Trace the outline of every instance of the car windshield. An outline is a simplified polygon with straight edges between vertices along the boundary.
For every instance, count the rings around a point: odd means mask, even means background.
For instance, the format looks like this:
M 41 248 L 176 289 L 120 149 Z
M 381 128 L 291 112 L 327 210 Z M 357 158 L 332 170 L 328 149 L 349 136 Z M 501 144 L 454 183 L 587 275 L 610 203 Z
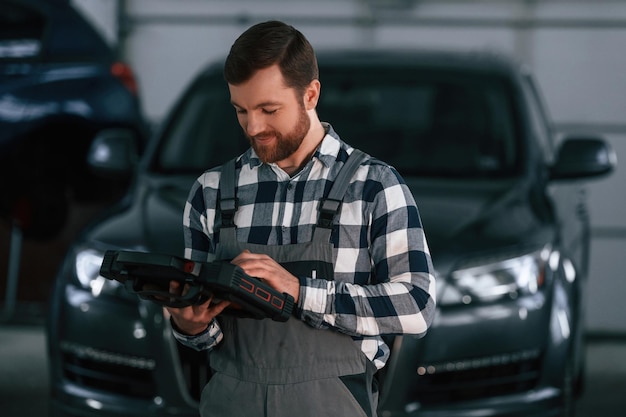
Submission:
M 81 14 L 68 3 L 51 4 L 47 5 L 42 2 L 42 10 L 24 5 L 11 3 L 4 3 L 0 1 L 0 64 L 38 60 L 43 62 L 96 61 L 112 59 L 112 52 L 108 45 L 95 29 L 83 18 Z M 13 67 L 11 71 L 18 71 L 19 67 Z
M 0 62 L 7 60 L 30 58 L 35 57 L 39 54 L 41 46 L 41 41 L 44 31 L 45 21 L 41 15 L 28 8 L 9 3 L 0 4 Z
M 518 133 L 510 89 L 504 81 L 492 78 L 452 74 L 439 71 L 423 72 L 398 71 L 398 73 L 321 69 L 322 92 L 317 110 L 321 120 L 330 122 L 337 133 L 347 142 L 396 167 L 402 175 L 437 177 L 506 177 L 514 174 L 518 166 Z M 237 122 L 235 112 L 229 102 L 228 90 L 222 78 L 214 78 L 194 87 L 176 112 L 156 160 L 156 168 L 160 171 L 188 171 L 199 172 L 219 164 L 241 152 L 248 145 Z

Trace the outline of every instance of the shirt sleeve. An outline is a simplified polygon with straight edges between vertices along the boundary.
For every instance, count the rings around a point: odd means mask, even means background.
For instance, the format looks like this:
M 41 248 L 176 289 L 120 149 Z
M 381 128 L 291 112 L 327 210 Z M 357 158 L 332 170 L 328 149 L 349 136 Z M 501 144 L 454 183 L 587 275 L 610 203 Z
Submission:
M 208 221 L 207 217 L 214 216 L 216 210 L 206 207 L 205 198 L 205 192 L 213 196 L 217 193 L 216 185 L 220 179 L 215 172 L 210 171 L 203 174 L 191 187 L 185 207 L 183 217 L 183 232 L 185 244 L 185 258 L 196 261 L 210 261 L 212 257 L 212 244 L 207 234 L 206 227 Z M 218 321 L 214 319 L 203 333 L 191 336 L 180 333 L 172 323 L 172 331 L 175 338 L 182 344 L 196 350 L 211 350 L 222 341 L 223 335 Z
M 213 232 L 213 223 L 215 216 L 215 208 L 207 207 L 206 200 L 215 201 L 217 193 L 217 187 L 219 183 L 219 174 L 213 171 L 208 171 L 198 178 L 191 187 L 184 209 L 183 216 L 183 232 L 185 248 L 184 257 L 191 260 L 200 262 L 212 260 L 214 249 L 210 236 Z
M 215 318 L 209 325 L 205 331 L 197 335 L 189 336 L 179 332 L 172 323 L 172 329 L 174 337 L 182 344 L 198 351 L 213 349 L 224 337 L 218 322 Z
M 369 257 L 366 261 L 356 262 L 351 279 L 341 279 L 342 271 L 335 270 L 335 280 L 316 279 L 311 277 L 300 277 L 300 296 L 296 313 L 300 319 L 317 328 L 331 328 L 356 337 L 409 334 L 424 335 L 432 321 L 435 307 L 435 275 L 424 231 L 414 198 L 401 176 L 391 167 L 385 166 L 367 174 L 367 180 L 362 181 L 360 192 L 365 214 L 362 218 L 367 220 L 359 227 L 368 238 L 364 248 L 344 248 L 340 237 L 337 257 L 344 263 L 342 251 L 360 253 L 355 258 Z M 356 284 L 363 274 L 369 275 L 364 284 Z

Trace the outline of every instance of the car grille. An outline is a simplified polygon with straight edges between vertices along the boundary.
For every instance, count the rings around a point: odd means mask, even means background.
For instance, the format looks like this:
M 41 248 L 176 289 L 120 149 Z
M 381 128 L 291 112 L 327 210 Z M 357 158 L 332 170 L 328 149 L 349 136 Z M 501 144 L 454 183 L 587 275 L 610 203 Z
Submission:
M 540 374 L 541 353 L 537 350 L 529 350 L 515 353 L 468 359 L 452 362 L 421 364 L 418 368 L 418 374 L 410 397 L 423 405 L 449 403 L 524 392 L 536 387 Z M 63 372 L 66 379 L 83 386 L 132 397 L 152 398 L 157 395 L 153 372 L 155 367 L 155 360 L 147 358 L 142 358 L 110 352 L 72 343 L 65 342 L 60 345 L 63 353 Z M 190 396 L 198 401 L 202 390 L 210 378 L 209 355 L 177 344 L 181 368 Z
M 450 403 L 525 392 L 535 387 L 540 377 L 540 370 L 541 354 L 537 349 L 519 352 L 478 358 L 473 358 L 452 362 L 421 364 L 418 368 L 418 373 L 411 397 L 424 405 L 446 404 Z
M 131 397 L 150 398 L 156 396 L 156 386 L 153 373 L 155 366 L 155 360 L 148 358 L 143 358 L 101 350 L 73 343 L 63 342 L 60 347 L 63 354 L 63 374 L 66 379 L 82 386 L 119 394 Z

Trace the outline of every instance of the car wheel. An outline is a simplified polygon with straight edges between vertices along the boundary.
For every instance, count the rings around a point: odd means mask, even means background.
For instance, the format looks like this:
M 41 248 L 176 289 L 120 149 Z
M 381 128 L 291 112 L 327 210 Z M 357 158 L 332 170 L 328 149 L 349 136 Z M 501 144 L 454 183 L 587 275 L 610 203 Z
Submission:
M 64 184 L 54 183 L 39 183 L 33 185 L 17 196 L 11 205 L 10 216 L 13 220 L 22 230 L 24 237 L 39 240 L 48 240 L 57 236 L 63 229 L 66 223 L 69 209 Z

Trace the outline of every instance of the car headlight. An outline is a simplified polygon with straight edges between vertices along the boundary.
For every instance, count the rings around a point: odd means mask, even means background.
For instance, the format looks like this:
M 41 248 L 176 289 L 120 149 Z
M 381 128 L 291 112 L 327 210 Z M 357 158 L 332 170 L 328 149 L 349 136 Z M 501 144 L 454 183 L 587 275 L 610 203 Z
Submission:
M 89 289 L 95 297 L 103 293 L 115 293 L 120 286 L 119 282 L 106 279 L 100 275 L 100 269 L 104 256 L 104 252 L 96 249 L 89 248 L 80 250 L 76 253 L 75 262 L 75 273 L 79 282 L 85 289 Z
M 545 283 L 547 265 L 551 252 L 549 248 L 527 253 L 495 259 L 474 260 L 471 264 L 467 263 L 450 274 L 450 279 L 441 296 L 439 301 L 442 305 L 465 304 L 476 302 L 489 302 L 507 298 L 511 300 L 523 295 L 537 293 Z

